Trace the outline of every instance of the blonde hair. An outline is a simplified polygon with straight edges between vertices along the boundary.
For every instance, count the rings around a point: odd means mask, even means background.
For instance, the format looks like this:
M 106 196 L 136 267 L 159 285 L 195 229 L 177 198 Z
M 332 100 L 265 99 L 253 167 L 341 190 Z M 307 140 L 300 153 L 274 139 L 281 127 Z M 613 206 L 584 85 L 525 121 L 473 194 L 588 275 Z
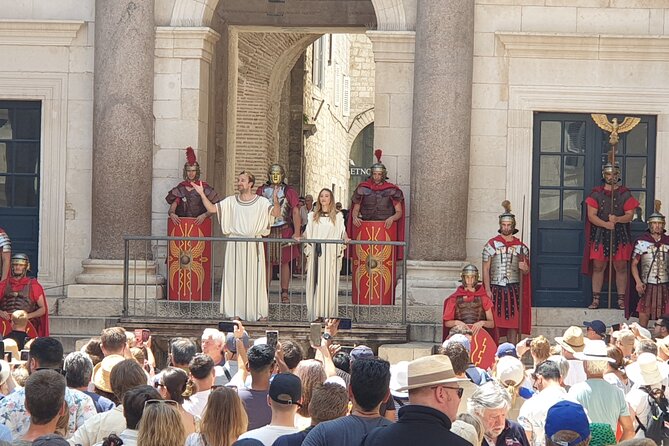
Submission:
M 330 195 L 331 200 L 330 204 L 330 208 L 327 212 L 328 217 L 330 218 L 333 224 L 336 222 L 336 216 L 338 211 L 336 210 L 334 194 L 331 190 L 327 188 L 323 188 L 319 193 L 314 206 L 313 217 L 314 222 L 318 223 L 320 218 L 320 214 L 325 211 L 322 211 L 322 206 L 320 202 L 320 197 L 323 192 L 327 191 Z
M 233 444 L 242 433 L 246 432 L 248 424 L 248 417 L 241 400 L 235 390 L 227 387 L 222 387 L 214 390 L 210 393 L 203 416 L 201 424 L 200 436 L 203 444 L 207 446 L 229 446 Z
M 22 310 L 15 310 L 11 315 L 11 323 L 14 327 L 19 329 L 23 329 L 27 326 L 28 322 L 28 315 L 26 311 Z
M 482 444 L 484 436 L 485 429 L 483 423 L 479 417 L 475 415 L 468 413 L 461 413 L 457 416 L 457 420 L 460 420 L 471 425 L 475 428 L 478 438 L 478 444 Z
M 179 413 L 176 406 L 171 405 L 164 402 L 159 402 L 146 405 L 139 423 L 139 430 L 137 440 L 137 444 L 144 446 L 184 446 L 186 438 L 186 433 Z
M 143 367 L 145 363 L 146 358 L 143 349 L 136 347 L 132 347 L 131 349 L 130 347 L 130 352 L 134 359 Z
M 532 340 L 530 344 L 530 351 L 532 356 L 536 358 L 536 362 L 537 364 L 547 360 L 551 353 L 550 349 L 551 347 L 549 342 L 547 338 L 541 335 Z

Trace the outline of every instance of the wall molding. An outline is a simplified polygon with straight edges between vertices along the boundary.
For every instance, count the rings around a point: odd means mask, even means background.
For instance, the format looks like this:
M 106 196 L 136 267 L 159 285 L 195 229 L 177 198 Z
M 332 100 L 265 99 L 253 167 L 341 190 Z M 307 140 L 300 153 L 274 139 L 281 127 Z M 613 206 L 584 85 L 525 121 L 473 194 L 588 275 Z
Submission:
M 0 20 L 0 45 L 15 45 L 54 46 L 67 46 L 71 45 L 77 34 L 80 28 L 84 25 L 85 21 L 52 21 L 46 20 L 42 21 L 28 20 Z

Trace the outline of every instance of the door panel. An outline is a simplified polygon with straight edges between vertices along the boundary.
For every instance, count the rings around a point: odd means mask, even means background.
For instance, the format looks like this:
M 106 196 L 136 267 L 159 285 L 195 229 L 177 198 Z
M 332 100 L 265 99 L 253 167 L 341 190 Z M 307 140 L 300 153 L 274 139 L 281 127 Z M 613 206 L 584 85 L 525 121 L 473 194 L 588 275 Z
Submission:
M 0 227 L 4 228 L 12 240 L 12 251 L 26 253 L 30 257 L 33 276 L 37 274 L 38 258 L 39 219 L 40 159 L 41 103 L 32 101 L 0 101 Z
M 590 302 L 591 286 L 589 277 L 581 275 L 580 271 L 586 235 L 584 231 L 586 212 L 584 200 L 589 194 L 592 188 L 601 184 L 601 166 L 606 161 L 609 148 L 608 135 L 595 125 L 589 114 L 535 113 L 533 142 L 532 250 L 533 302 L 535 306 L 584 307 Z M 621 165 L 624 183 L 641 203 L 631 227 L 635 236 L 646 229 L 645 219 L 654 199 L 656 120 L 651 116 L 641 116 L 642 121 L 634 130 L 621 136 L 617 152 L 617 160 Z M 615 116 L 621 121 L 625 116 Z

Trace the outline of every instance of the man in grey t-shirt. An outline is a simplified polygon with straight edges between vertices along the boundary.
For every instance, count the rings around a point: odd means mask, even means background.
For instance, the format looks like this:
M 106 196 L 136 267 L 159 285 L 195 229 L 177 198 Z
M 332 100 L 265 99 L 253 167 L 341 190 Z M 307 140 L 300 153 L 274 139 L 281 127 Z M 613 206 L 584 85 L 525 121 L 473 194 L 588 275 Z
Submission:
M 248 351 L 247 356 L 247 366 L 252 378 L 252 383 L 251 388 L 239 389 L 238 394 L 243 403 L 247 413 L 249 422 L 248 430 L 258 429 L 270 423 L 272 415 L 271 409 L 267 401 L 268 394 L 270 383 L 270 378 L 275 368 L 275 350 L 266 344 L 252 346 Z
M 356 446 L 360 444 L 367 433 L 376 427 L 387 426 L 393 423 L 380 416 L 379 410 L 382 403 L 388 398 L 389 390 L 390 370 L 388 362 L 378 359 L 363 359 L 354 361 L 352 365 L 349 391 L 352 404 L 351 415 L 318 424 L 310 431 L 302 444 L 304 446 Z

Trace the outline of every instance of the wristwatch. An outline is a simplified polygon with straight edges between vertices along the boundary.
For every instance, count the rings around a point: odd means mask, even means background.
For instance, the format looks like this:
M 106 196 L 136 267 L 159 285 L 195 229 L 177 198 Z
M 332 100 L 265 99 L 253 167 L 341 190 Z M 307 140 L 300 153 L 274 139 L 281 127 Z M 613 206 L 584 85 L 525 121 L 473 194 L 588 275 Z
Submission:
M 333 337 L 328 333 L 323 333 L 322 338 L 327 341 L 330 341 Z

